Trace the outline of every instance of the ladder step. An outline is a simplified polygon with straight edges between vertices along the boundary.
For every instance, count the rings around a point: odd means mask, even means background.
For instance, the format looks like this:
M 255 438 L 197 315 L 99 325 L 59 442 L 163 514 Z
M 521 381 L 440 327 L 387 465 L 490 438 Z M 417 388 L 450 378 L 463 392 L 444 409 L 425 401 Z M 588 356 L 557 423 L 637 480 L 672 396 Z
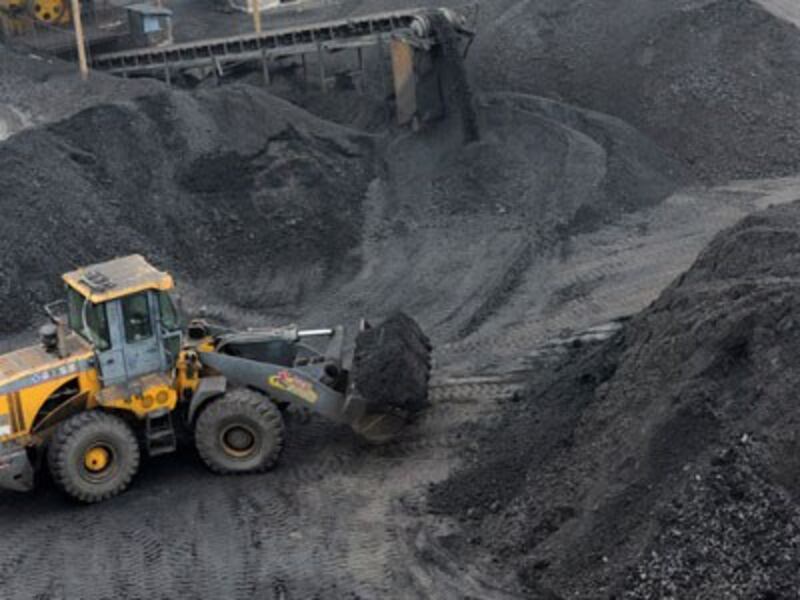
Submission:
M 148 456 L 153 457 L 161 456 L 162 455 L 169 454 L 175 451 L 176 447 L 152 447 L 148 449 Z
M 177 448 L 177 441 L 174 429 L 172 424 L 171 413 L 167 410 L 163 409 L 158 411 L 148 414 L 146 420 L 146 440 L 148 455 L 152 457 L 174 452 Z

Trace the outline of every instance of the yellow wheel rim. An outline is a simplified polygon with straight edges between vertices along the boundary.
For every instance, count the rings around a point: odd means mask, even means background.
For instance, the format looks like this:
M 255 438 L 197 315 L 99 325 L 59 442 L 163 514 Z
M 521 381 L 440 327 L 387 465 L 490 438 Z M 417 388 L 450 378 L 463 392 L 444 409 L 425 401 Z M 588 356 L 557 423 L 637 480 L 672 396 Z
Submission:
M 68 15 L 68 10 L 64 0 L 35 0 L 33 3 L 33 11 L 36 19 L 45 23 L 55 25 L 66 22 Z
M 86 469 L 93 473 L 99 473 L 107 468 L 111 460 L 111 456 L 109 452 L 106 448 L 99 446 L 91 448 L 85 453 L 84 462 Z
M 237 424 L 227 428 L 222 431 L 221 436 L 222 445 L 226 453 L 235 458 L 244 458 L 253 453 L 257 446 L 257 438 L 255 432 L 250 428 L 241 424 Z

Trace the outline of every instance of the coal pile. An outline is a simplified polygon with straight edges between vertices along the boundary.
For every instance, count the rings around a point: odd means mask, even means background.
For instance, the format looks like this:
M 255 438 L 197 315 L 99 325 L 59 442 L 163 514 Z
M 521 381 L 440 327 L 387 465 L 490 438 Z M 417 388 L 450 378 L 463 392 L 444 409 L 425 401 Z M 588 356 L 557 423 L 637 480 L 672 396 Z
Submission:
M 717 238 L 690 269 L 616 336 L 600 347 L 580 348 L 551 374 L 534 378 L 525 396 L 507 406 L 502 424 L 480 435 L 462 471 L 433 489 L 429 502 L 431 512 L 452 515 L 461 521 L 460 548 L 467 556 L 487 552 L 504 566 L 513 565 L 524 590 L 566 598 L 723 597 L 774 598 L 793 597 L 798 583 L 800 528 L 797 389 L 800 381 L 796 360 L 800 347 L 800 203 L 753 215 Z
M 472 55 L 477 70 L 476 79 L 484 89 L 512 90 L 540 95 L 617 116 L 639 129 L 691 168 L 698 177 L 710 181 L 792 174 L 800 170 L 797 148 L 800 143 L 800 108 L 795 100 L 800 92 L 800 41 L 796 27 L 776 17 L 751 0 L 604 0 L 576 3 L 553 0 L 520 3 L 509 0 L 482 5 L 480 32 Z
M 38 306 L 60 295 L 58 276 L 65 270 L 131 252 L 141 252 L 197 290 L 194 306 L 210 304 L 214 318 L 229 317 L 237 308 L 248 312 L 246 323 L 253 326 L 253 314 L 279 324 L 295 320 L 314 325 L 349 324 L 362 316 L 404 310 L 421 318 L 424 328 L 440 339 L 475 331 L 504 309 L 529 265 L 572 234 L 593 229 L 628 212 L 659 203 L 687 180 L 684 170 L 642 135 L 617 119 L 517 93 L 463 97 L 465 111 L 416 135 L 372 135 L 326 121 L 248 84 L 192 92 L 164 91 L 123 101 L 104 102 L 56 123 L 22 132 L 7 140 L 0 149 L 4 194 L 0 201 L 9 217 L 0 231 L 9 245 L 0 258 L 0 327 L 12 331 L 30 329 L 39 315 Z M 483 138 L 464 145 L 464 115 L 469 123 L 481 122 Z M 328 104 L 347 102 L 331 93 Z M 51 240 L 59 240 L 59 252 L 52 252 Z
M 59 274 L 75 267 L 134 252 L 143 253 L 186 281 L 197 282 L 213 276 L 206 298 L 216 294 L 243 306 L 293 306 L 299 297 L 358 267 L 358 257 L 341 260 L 359 244 L 362 218 L 361 201 L 374 170 L 371 139 L 326 122 L 252 87 L 233 87 L 194 94 L 179 92 L 154 94 L 134 100 L 95 106 L 61 122 L 19 133 L 0 146 L 3 193 L 0 202 L 4 215 L 0 228 L 4 251 L 0 257 L 0 327 L 9 330 L 26 328 L 42 303 L 60 296 Z
M 71 63 L 31 54 L 12 52 L 0 44 L 0 129 L 2 129 L 4 112 L 16 113 L 17 119 L 10 123 L 10 133 L 68 117 L 78 112 L 102 103 L 122 102 L 142 95 L 156 93 L 164 89 L 160 83 L 151 79 L 124 79 L 93 71 L 89 80 L 80 84 L 76 81 L 77 66 Z

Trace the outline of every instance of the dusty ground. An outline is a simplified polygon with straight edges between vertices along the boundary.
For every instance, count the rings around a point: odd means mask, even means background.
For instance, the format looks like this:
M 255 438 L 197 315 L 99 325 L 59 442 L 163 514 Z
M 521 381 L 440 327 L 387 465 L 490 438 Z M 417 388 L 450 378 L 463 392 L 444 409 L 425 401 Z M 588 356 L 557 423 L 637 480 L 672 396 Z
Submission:
M 564 397 L 590 398 L 595 389 L 569 377 L 598 368 L 591 348 L 621 327 L 616 321 L 648 307 L 718 233 L 755 211 L 800 199 L 797 157 L 799 34 L 790 22 L 792 6 L 770 1 L 771 14 L 748 2 L 502 2 L 481 5 L 481 34 L 469 60 L 483 139 L 465 147 L 457 119 L 416 137 L 387 125 L 381 99 L 331 95 L 328 100 L 281 78 L 272 89 L 308 111 L 246 84 L 169 93 L 159 83 L 94 77 L 88 87 L 76 85 L 69 67 L 0 52 L 0 138 L 0 205 L 7 216 L 0 225 L 0 348 L 15 344 L 38 319 L 35 307 L 58 293 L 57 274 L 77 264 L 137 250 L 178 274 L 189 308 L 245 324 L 298 320 L 305 325 L 355 324 L 358 317 L 405 309 L 421 321 L 437 346 L 432 410 L 403 438 L 383 449 L 365 449 L 350 432 L 320 422 L 292 426 L 282 467 L 267 476 L 221 479 L 206 472 L 191 450 L 146 465 L 133 490 L 111 503 L 85 510 L 65 502 L 46 480 L 35 496 L 0 495 L 5 550 L 0 551 L 0 582 L 7 598 L 255 597 L 304 598 L 586 596 L 601 588 L 605 596 L 697 595 L 711 582 L 730 585 L 731 594 L 785 593 L 796 575 L 776 567 L 759 571 L 758 581 L 781 583 L 743 588 L 731 573 L 762 546 L 742 537 L 742 553 L 705 579 L 688 576 L 686 548 L 663 523 L 678 523 L 697 540 L 712 534 L 692 526 L 704 521 L 746 535 L 735 519 L 736 502 L 708 521 L 708 504 L 738 478 L 753 492 L 753 476 L 779 446 L 754 445 L 725 458 L 723 448 L 702 443 L 702 458 L 679 455 L 656 485 L 667 486 L 684 466 L 724 475 L 722 487 L 686 482 L 686 503 L 656 520 L 623 522 L 619 527 L 653 526 L 653 532 L 615 550 L 578 551 L 581 528 L 594 525 L 568 496 L 575 489 L 614 493 L 639 480 L 624 458 L 645 454 L 652 437 L 636 435 L 640 410 L 616 395 L 614 418 L 592 403 L 585 412 L 566 411 Z M 587 436 L 599 436 L 617 422 L 627 455 L 597 454 L 597 474 L 585 473 L 590 445 L 560 451 L 545 467 L 565 484 L 539 483 L 525 456 L 539 457 L 527 444 L 556 444 L 578 414 Z M 781 475 L 740 504 L 756 517 L 773 504 L 778 517 L 758 517 L 766 528 L 794 519 L 792 464 L 781 464 Z M 608 354 L 650 352 L 656 366 L 664 345 L 647 346 L 641 339 L 678 340 L 687 332 L 670 330 L 671 312 L 653 322 L 650 309 L 614 339 L 637 332 L 639 343 Z M 223 22 L 211 9 L 200 7 L 178 25 L 179 37 L 247 27 L 245 16 Z M 349 1 L 320 8 L 325 18 L 415 4 Z M 476 495 L 487 485 L 505 499 L 475 502 L 458 487 L 465 474 Z M 539 398 L 535 384 L 555 372 L 563 393 Z M 497 462 L 484 462 L 486 445 L 498 437 L 508 441 Z M 782 372 L 759 361 L 750 385 Z M 683 377 L 677 370 L 650 384 L 657 392 Z M 597 481 L 611 469 L 617 479 L 610 491 Z M 528 538 L 521 552 L 510 529 Z M 676 312 L 674 322 L 705 324 Z M 510 401 L 526 380 L 533 387 Z M 719 389 L 739 389 L 723 377 Z M 691 286 L 681 302 L 695 303 Z M 291 22 L 317 16 L 287 15 Z M 588 357 L 573 352 L 589 344 Z

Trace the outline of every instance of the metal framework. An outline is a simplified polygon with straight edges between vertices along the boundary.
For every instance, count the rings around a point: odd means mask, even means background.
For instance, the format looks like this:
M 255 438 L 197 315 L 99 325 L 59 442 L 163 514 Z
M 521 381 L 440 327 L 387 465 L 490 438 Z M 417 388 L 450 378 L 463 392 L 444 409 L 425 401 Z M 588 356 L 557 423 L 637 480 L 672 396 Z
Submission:
M 419 38 L 424 39 L 430 36 L 425 16 L 432 11 L 420 9 L 368 15 L 348 19 L 221 38 L 200 40 L 156 48 L 139 49 L 98 55 L 92 58 L 92 68 L 120 75 L 156 75 L 159 70 L 169 79 L 170 73 L 192 68 L 212 66 L 221 71 L 226 63 L 239 63 L 250 60 L 272 61 L 279 58 L 346 49 L 356 49 L 378 44 L 398 30 L 412 30 Z

